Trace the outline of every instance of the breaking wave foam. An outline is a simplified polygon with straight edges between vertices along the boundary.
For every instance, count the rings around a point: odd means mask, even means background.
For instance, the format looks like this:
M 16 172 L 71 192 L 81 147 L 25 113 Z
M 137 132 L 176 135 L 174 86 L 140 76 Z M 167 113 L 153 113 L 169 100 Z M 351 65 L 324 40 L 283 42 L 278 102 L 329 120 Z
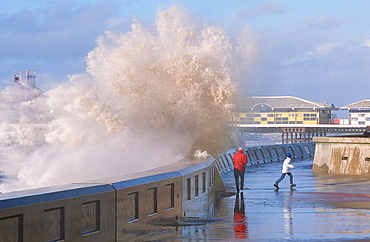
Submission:
M 237 40 L 232 40 L 221 26 L 210 25 L 204 22 L 198 22 L 188 13 L 175 7 L 159 13 L 153 28 L 146 27 L 136 20 L 132 25 L 132 31 L 125 33 L 108 32 L 98 38 L 96 48 L 87 54 L 87 73 L 69 77 L 69 82 L 63 84 L 31 102 L 23 103 L 14 108 L 9 103 L 15 103 L 11 89 L 7 89 L 2 93 L 3 99 L 1 110 L 7 114 L 0 126 L 1 133 L 0 142 L 3 148 L 1 159 L 1 169 L 10 179 L 0 186 L 1 191 L 9 191 L 89 180 L 141 171 L 172 163 L 192 154 L 214 154 L 225 149 L 233 140 L 233 133 L 227 124 L 234 106 L 237 93 L 235 80 L 239 74 L 247 69 L 254 51 L 253 37 L 247 28 Z

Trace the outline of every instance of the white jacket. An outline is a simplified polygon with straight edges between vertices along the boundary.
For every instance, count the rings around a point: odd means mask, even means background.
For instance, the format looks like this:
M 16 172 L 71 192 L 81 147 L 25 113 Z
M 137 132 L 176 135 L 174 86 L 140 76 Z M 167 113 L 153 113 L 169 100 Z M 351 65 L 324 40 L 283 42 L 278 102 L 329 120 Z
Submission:
M 294 168 L 294 166 L 290 164 L 291 158 L 288 157 L 284 160 L 282 168 L 282 173 L 290 173 L 290 168 Z

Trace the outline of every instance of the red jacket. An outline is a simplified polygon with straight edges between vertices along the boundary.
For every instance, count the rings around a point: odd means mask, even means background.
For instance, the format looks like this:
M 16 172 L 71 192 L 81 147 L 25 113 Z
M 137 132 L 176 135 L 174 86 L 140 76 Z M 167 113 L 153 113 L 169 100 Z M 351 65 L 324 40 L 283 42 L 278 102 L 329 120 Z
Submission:
M 248 162 L 248 160 L 246 154 L 244 154 L 243 150 L 238 150 L 238 152 L 234 154 L 232 160 L 234 164 L 234 169 L 241 170 L 241 171 L 245 171 L 245 167 Z

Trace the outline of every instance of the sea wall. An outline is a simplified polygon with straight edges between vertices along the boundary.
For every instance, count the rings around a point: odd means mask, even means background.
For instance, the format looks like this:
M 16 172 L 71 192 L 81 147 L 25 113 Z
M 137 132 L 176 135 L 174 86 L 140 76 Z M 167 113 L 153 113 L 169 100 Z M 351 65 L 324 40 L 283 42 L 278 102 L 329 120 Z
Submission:
M 370 138 L 358 136 L 345 136 L 339 137 L 314 137 L 312 141 L 316 143 L 316 148 L 313 165 L 313 172 L 316 173 L 345 174 L 356 175 L 370 175 Z
M 136 239 L 141 230 L 148 232 L 146 226 L 148 221 L 160 218 L 177 218 L 183 216 L 194 216 L 199 215 L 199 210 L 208 210 L 207 206 L 218 186 L 223 188 L 222 183 L 215 167 L 216 161 L 213 157 L 192 157 L 170 165 L 135 174 L 113 177 L 76 184 L 72 184 L 14 192 L 0 194 L 0 241 L 128 241 Z M 189 210 L 189 208 L 198 208 Z
M 315 153 L 315 143 L 308 142 L 306 143 L 299 143 L 283 144 L 260 146 L 256 146 L 244 148 L 244 150 L 248 158 L 248 166 L 276 161 L 281 161 L 285 159 L 287 153 L 291 153 L 293 158 L 299 159 L 300 158 L 306 158 L 313 157 Z M 232 157 L 238 149 L 231 149 L 219 155 L 217 164 L 217 168 L 221 175 L 230 171 L 233 169 Z
M 213 214 L 215 210 L 213 201 L 215 192 L 226 189 L 221 179 L 222 174 L 232 170 L 232 157 L 236 150 L 232 149 L 223 153 L 216 160 L 212 157 L 194 157 L 185 159 L 175 163 L 144 172 L 89 181 L 77 184 L 72 184 L 14 192 L 0 194 L 0 241 L 127 241 L 140 240 L 140 234 L 148 234 L 152 228 L 150 224 L 153 220 L 157 224 L 178 222 L 179 218 L 186 217 L 206 217 Z M 289 151 L 295 158 L 313 157 L 315 150 L 315 143 L 296 143 L 292 144 L 247 147 L 245 149 L 250 165 L 283 160 Z M 166 231 L 180 229 L 175 226 L 167 226 Z

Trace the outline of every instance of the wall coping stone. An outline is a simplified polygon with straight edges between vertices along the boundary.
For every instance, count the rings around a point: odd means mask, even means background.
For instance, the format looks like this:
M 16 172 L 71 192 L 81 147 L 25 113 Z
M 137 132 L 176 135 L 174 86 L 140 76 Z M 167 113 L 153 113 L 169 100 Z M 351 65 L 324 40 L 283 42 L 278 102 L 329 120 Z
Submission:
M 333 137 L 327 136 L 323 136 L 321 137 L 313 137 L 313 142 L 318 143 L 352 143 L 365 144 L 369 144 L 370 142 L 370 137 L 354 136 L 331 136 Z
M 105 184 L 68 184 L 59 186 L 47 187 L 25 190 L 6 193 L 0 193 L 0 209 L 4 209 L 9 208 L 22 206 L 59 200 L 88 195 L 107 192 L 114 191 L 114 189 L 111 185 Z

